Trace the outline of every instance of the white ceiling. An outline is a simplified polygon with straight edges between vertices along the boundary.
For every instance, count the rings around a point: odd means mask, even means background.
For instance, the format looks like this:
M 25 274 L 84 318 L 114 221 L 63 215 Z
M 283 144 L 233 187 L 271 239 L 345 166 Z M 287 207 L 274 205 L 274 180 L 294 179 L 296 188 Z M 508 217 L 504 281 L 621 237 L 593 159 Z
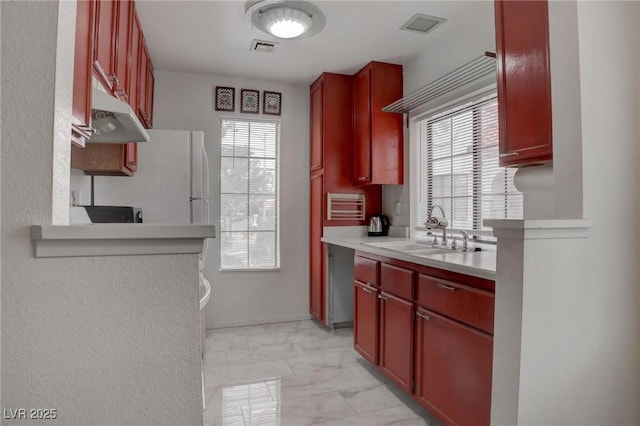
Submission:
M 295 40 L 279 40 L 251 27 L 245 20 L 246 1 L 145 1 L 136 3 L 155 70 L 212 74 L 309 84 L 323 71 L 353 74 L 371 60 L 403 64 L 438 40 L 457 31 L 464 31 L 465 25 L 489 6 L 487 1 L 320 1 L 313 2 L 326 14 L 326 26 L 320 33 L 312 37 Z M 446 18 L 446 22 L 427 35 L 398 30 L 415 12 Z M 274 54 L 249 51 L 253 38 L 280 42 Z

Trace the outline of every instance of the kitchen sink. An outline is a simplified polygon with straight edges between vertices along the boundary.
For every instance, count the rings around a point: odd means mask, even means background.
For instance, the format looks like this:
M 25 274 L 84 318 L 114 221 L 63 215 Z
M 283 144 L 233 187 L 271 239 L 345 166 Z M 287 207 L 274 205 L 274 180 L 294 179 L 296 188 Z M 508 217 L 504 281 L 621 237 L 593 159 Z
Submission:
M 430 242 L 414 241 L 393 241 L 391 242 L 383 242 L 361 243 L 364 245 L 402 252 L 413 255 L 420 256 L 424 256 L 432 254 L 444 252 L 447 249 L 439 248 L 432 248 Z

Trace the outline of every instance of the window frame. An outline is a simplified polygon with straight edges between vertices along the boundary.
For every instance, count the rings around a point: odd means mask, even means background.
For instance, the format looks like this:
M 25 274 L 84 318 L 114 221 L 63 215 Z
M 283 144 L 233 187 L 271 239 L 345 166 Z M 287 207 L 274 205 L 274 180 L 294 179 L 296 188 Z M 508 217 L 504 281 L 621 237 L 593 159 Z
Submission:
M 410 172 L 410 214 L 411 218 L 410 222 L 412 233 L 419 232 L 429 235 L 433 232 L 427 230 L 423 223 L 419 223 L 417 211 L 420 204 L 420 192 L 424 184 L 428 186 L 429 182 L 421 182 L 422 171 L 421 166 L 421 125 L 423 121 L 436 118 L 440 115 L 445 116 L 449 113 L 454 113 L 458 107 L 462 112 L 465 104 L 478 103 L 472 107 L 473 115 L 473 124 L 474 130 L 478 124 L 478 110 L 486 99 L 497 96 L 495 85 L 490 85 L 483 88 L 464 95 L 457 96 L 446 102 L 424 106 L 409 114 L 409 123 L 410 154 L 412 158 Z M 482 242 L 495 243 L 492 229 L 482 229 L 482 213 L 477 217 L 472 217 L 473 229 L 450 227 L 446 229 L 453 232 L 466 231 L 472 239 Z M 482 203 L 481 198 L 482 186 L 479 179 L 474 179 L 472 186 L 472 209 L 478 208 L 482 211 Z M 481 150 L 473 150 L 473 173 L 482 163 Z M 426 213 L 434 201 L 428 200 Z M 434 161 L 432 152 L 430 162 Z
M 223 158 L 267 159 L 262 157 L 238 156 L 223 156 L 222 147 L 222 136 L 223 122 L 227 121 L 253 123 L 272 123 L 276 125 L 276 142 L 275 157 L 276 171 L 275 175 L 276 183 L 275 193 L 276 202 L 274 231 L 264 231 L 267 232 L 273 232 L 275 237 L 276 259 L 276 265 L 264 267 L 223 267 L 222 262 L 223 249 L 222 248 L 222 233 L 237 232 L 248 233 L 252 230 L 222 231 L 222 222 L 223 218 L 222 211 L 222 180 L 220 174 L 222 170 L 218 170 L 218 221 L 220 241 L 219 245 L 220 249 L 218 258 L 219 262 L 219 272 L 223 273 L 244 272 L 261 272 L 280 271 L 281 267 L 281 242 L 280 209 L 281 205 L 280 176 L 280 171 L 282 123 L 281 119 L 277 119 L 231 116 L 221 116 L 219 123 L 220 126 L 218 134 L 220 138 L 219 144 L 220 150 L 218 158 L 220 165 Z M 249 256 L 249 246 L 247 246 L 247 256 Z M 243 194 L 249 195 L 249 191 L 237 195 Z M 250 185 L 250 180 L 248 179 L 246 184 Z

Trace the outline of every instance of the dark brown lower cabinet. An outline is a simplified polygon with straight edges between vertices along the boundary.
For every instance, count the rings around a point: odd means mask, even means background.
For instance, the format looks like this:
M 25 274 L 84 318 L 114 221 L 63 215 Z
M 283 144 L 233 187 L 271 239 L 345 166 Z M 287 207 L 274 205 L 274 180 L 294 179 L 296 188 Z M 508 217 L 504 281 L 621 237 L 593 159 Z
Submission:
M 489 425 L 490 421 L 493 338 L 489 335 L 420 307 L 417 311 L 416 354 L 416 382 L 415 397 L 418 402 L 430 411 L 452 424 L 463 425 Z
M 401 389 L 410 394 L 423 406 L 447 425 L 462 425 L 484 426 L 490 424 L 493 350 L 493 320 L 495 285 L 494 281 L 356 251 L 354 267 L 355 282 L 354 315 L 354 348 L 366 359 L 375 365 Z
M 378 303 L 378 290 L 372 286 L 355 280 L 354 293 L 354 347 L 366 360 L 375 365 L 378 365 L 378 320 L 379 316 Z
M 406 392 L 412 393 L 413 367 L 413 330 L 414 318 L 413 303 L 384 292 L 380 292 L 380 357 L 379 367 L 396 385 Z

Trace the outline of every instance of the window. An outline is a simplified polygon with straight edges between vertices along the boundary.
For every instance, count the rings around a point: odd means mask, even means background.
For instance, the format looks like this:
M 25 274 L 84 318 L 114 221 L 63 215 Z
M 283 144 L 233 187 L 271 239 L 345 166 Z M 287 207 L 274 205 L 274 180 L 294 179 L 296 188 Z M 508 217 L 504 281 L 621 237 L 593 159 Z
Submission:
M 271 269 L 280 267 L 278 210 L 279 206 L 278 169 L 278 160 L 280 129 L 278 121 L 265 121 L 230 118 L 223 118 L 221 124 L 220 207 L 221 270 Z
M 497 99 L 495 93 L 489 96 L 457 107 L 419 121 L 419 182 L 417 186 L 417 226 L 421 226 L 426 221 L 429 210 L 435 203 L 444 209 L 451 228 L 480 231 L 490 229 L 482 225 L 483 219 L 513 219 L 522 218 L 523 212 L 522 194 L 517 191 L 513 183 L 514 168 L 499 168 Z M 437 208 L 433 214 L 441 215 Z

